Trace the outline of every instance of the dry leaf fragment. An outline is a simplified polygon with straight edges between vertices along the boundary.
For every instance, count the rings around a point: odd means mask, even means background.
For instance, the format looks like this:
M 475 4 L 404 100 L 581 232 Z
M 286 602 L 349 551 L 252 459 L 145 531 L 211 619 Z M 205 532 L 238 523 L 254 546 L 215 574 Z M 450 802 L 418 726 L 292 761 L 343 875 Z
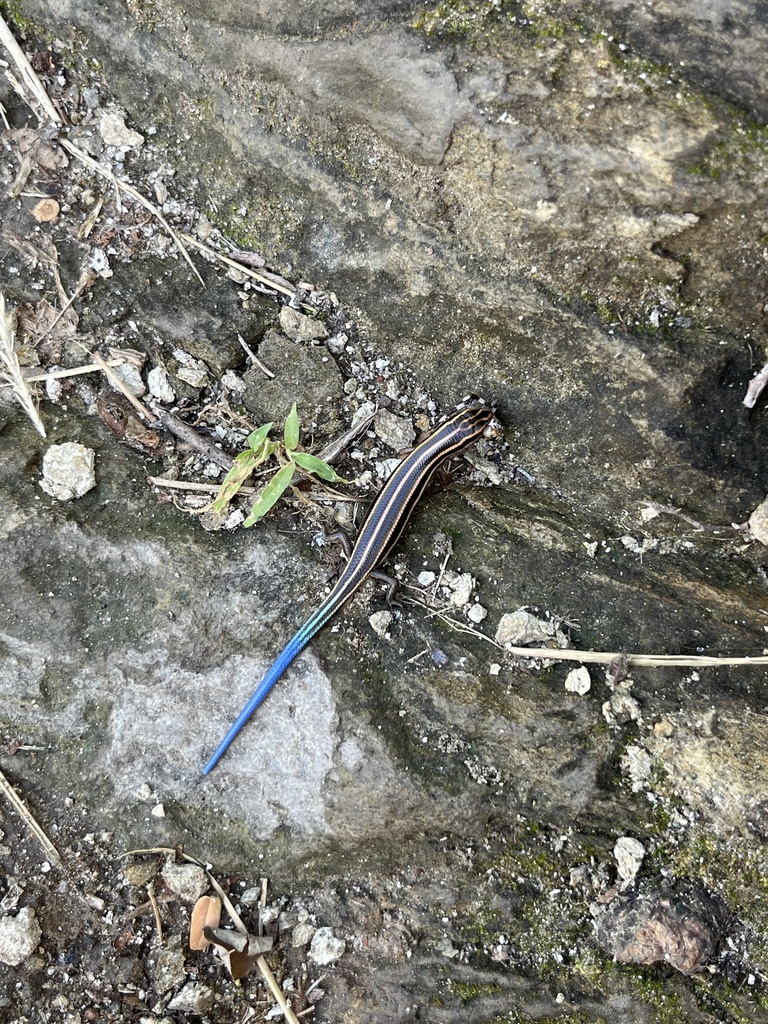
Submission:
M 262 954 L 271 951 L 274 939 L 270 936 L 256 936 L 252 934 L 230 929 L 213 928 L 204 925 L 203 932 L 204 936 L 215 948 L 233 979 L 236 982 L 248 975 Z
M 204 929 L 208 928 L 212 930 L 217 929 L 220 922 L 222 905 L 221 900 L 218 896 L 213 897 L 205 895 L 197 899 L 192 913 L 190 925 L 189 947 L 193 950 L 207 950 L 211 942 L 204 936 Z
M 55 199 L 47 198 L 37 203 L 32 212 L 34 219 L 39 223 L 46 223 L 52 221 L 59 215 L 60 209 L 59 203 Z

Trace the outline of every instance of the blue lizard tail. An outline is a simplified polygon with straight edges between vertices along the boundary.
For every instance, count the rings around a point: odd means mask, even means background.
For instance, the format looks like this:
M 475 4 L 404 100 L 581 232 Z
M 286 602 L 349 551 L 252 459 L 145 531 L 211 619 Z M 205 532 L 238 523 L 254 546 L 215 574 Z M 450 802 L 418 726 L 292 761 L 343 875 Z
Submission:
M 266 673 L 262 680 L 211 758 L 202 770 L 203 775 L 209 774 L 247 721 L 264 700 L 288 666 L 307 645 L 316 630 L 308 629 L 316 618 L 314 615 L 312 620 L 304 624 L 289 642 Z

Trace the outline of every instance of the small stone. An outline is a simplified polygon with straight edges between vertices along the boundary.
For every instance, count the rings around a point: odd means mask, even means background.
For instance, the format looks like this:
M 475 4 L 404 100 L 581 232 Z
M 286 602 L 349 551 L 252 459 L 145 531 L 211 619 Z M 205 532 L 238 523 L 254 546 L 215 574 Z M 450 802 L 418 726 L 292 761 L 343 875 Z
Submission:
M 661 719 L 653 725 L 654 734 L 659 738 L 666 739 L 671 738 L 675 731 L 673 723 L 666 719 Z
M 185 955 L 180 948 L 162 947 L 149 966 L 154 987 L 157 993 L 161 995 L 182 985 L 187 979 L 185 969 Z
M 109 265 L 109 260 L 105 251 L 95 246 L 91 251 L 89 258 L 89 267 L 95 271 L 97 275 L 105 279 L 109 278 L 114 275 Z
M 105 145 L 123 149 L 137 148 L 144 144 L 144 136 L 126 126 L 123 112 L 115 109 L 102 112 L 99 121 L 99 131 Z
M 609 724 L 614 726 L 624 724 L 630 721 L 636 721 L 642 724 L 642 715 L 638 701 L 625 691 L 616 691 L 611 698 L 602 705 L 602 712 L 605 719 Z
M 317 964 L 321 966 L 327 965 L 340 958 L 345 950 L 345 943 L 343 939 L 334 936 L 332 927 L 323 927 L 318 929 L 313 936 L 308 956 Z
M 147 389 L 141 376 L 139 369 L 131 362 L 123 362 L 111 368 L 115 374 L 135 397 L 143 397 L 146 393 Z
M 215 994 L 211 989 L 202 984 L 193 982 L 184 986 L 168 1005 L 168 1009 L 201 1016 L 208 1014 L 212 1010 L 215 1000 Z
M 436 946 L 437 952 L 447 958 L 451 959 L 456 958 L 459 954 L 459 950 L 455 948 L 451 940 L 446 937 L 439 941 Z
M 317 340 L 324 340 L 328 338 L 328 332 L 324 324 L 293 309 L 289 306 L 283 306 L 280 311 L 279 320 L 283 332 L 290 340 L 300 342 L 309 342 Z
M 614 847 L 614 855 L 616 859 L 618 873 L 625 886 L 630 885 L 634 880 L 645 856 L 645 847 L 640 841 L 631 837 L 625 836 L 618 839 Z
M 23 907 L 14 918 L 9 916 L 0 918 L 0 962 L 13 967 L 18 966 L 32 954 L 40 943 L 42 932 L 33 908 Z
M 202 388 L 208 385 L 209 380 L 209 376 L 206 370 L 191 366 L 186 366 L 177 370 L 176 375 L 178 379 L 196 388 Z
M 66 442 L 59 445 L 51 445 L 43 459 L 43 478 L 40 483 L 42 489 L 59 501 L 68 501 L 81 497 L 96 486 L 96 478 L 94 469 L 95 451 L 77 442 Z
M 122 876 L 130 885 L 139 886 L 144 886 L 155 877 L 157 868 L 155 861 L 141 860 L 125 865 L 122 869 Z
M 331 354 L 338 356 L 342 354 L 345 350 L 349 339 L 347 335 L 343 333 L 339 333 L 327 339 L 326 346 Z
M 297 924 L 293 929 L 291 935 L 291 945 L 297 948 L 309 944 L 312 940 L 315 934 L 316 930 L 315 926 L 308 921 Z
M 435 582 L 436 574 L 431 571 L 425 570 L 420 572 L 417 578 L 417 582 L 421 587 L 426 588 L 431 586 Z
M 488 613 L 486 608 L 476 601 L 469 609 L 467 613 L 467 618 L 475 624 L 480 624 L 486 618 Z
M 640 893 L 617 899 L 601 916 L 597 925 L 597 940 L 601 947 L 622 962 L 645 965 L 664 961 L 685 975 L 691 975 L 703 969 L 713 958 L 729 915 L 728 909 L 719 898 L 696 887 L 688 892 L 669 891 Z
M 398 416 L 386 409 L 379 409 L 374 419 L 374 427 L 376 435 L 394 451 L 400 452 L 412 447 L 415 436 L 415 430 L 410 420 Z
M 523 607 L 514 612 L 502 614 L 495 636 L 496 642 L 502 645 L 523 646 L 529 644 L 543 644 L 553 639 L 556 631 L 553 623 L 541 619 L 530 613 Z
M 382 610 L 376 612 L 369 616 L 369 623 L 376 633 L 381 637 L 387 639 L 389 635 L 388 631 L 393 620 L 393 616 L 391 612 L 387 610 Z
M 768 496 L 752 513 L 749 518 L 748 523 L 750 531 L 755 539 L 764 545 L 768 545 Z
M 446 574 L 445 582 L 450 590 L 450 594 L 449 599 L 452 606 L 458 608 L 462 608 L 468 604 L 476 584 L 475 578 L 470 573 L 457 574 Z
M 154 817 L 160 819 L 165 818 L 165 811 L 163 803 L 158 803 L 151 808 L 150 814 Z
M 621 760 L 622 767 L 631 780 L 631 786 L 633 793 L 642 791 L 651 774 L 653 763 L 651 755 L 643 748 L 636 745 L 630 744 Z
M 161 873 L 163 880 L 169 889 L 176 893 L 184 900 L 188 902 L 195 902 L 198 898 L 206 893 L 209 887 L 209 881 L 203 868 L 198 865 L 187 863 L 176 864 L 170 859 L 165 862 Z
M 225 389 L 235 395 L 239 396 L 244 394 L 246 390 L 246 384 L 238 374 L 231 370 L 227 370 L 221 378 L 221 384 Z
M 588 693 L 591 687 L 591 678 L 588 669 L 583 665 L 568 672 L 565 681 L 565 687 L 566 691 L 582 695 Z
M 176 395 L 175 391 L 171 385 L 167 372 L 164 367 L 158 366 L 150 370 L 147 377 L 150 394 L 162 402 L 169 404 L 175 400 Z

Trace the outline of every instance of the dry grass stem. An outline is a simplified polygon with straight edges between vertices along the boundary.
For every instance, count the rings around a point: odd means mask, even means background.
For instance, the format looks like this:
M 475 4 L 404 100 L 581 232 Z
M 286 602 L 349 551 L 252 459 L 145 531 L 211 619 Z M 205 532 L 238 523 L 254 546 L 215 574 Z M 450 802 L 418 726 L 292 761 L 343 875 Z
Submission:
M 297 1017 L 287 1002 L 283 993 L 275 977 L 263 955 L 261 955 L 257 958 L 256 963 L 260 970 L 273 996 L 280 1007 L 286 1020 L 291 1024 L 300 1024 Z
M 63 870 L 63 863 L 58 852 L 51 842 L 42 828 L 35 819 L 2 772 L 0 770 L 0 789 L 25 823 L 30 832 L 38 842 L 44 852 L 47 859 L 59 868 Z
M 157 900 L 154 889 L 154 883 L 151 879 L 147 886 L 147 894 L 153 911 L 158 939 L 159 944 L 162 945 L 164 940 L 163 939 L 162 924 Z
M 181 237 L 186 244 L 196 248 L 210 257 L 218 261 L 267 287 L 273 291 L 277 291 L 291 298 L 296 293 L 297 289 L 275 275 L 265 272 L 260 272 L 211 248 L 189 234 L 182 233 Z M 311 312 L 315 312 L 315 308 L 311 303 L 301 302 L 302 307 Z
M 237 336 L 240 344 L 250 359 L 264 374 L 267 378 L 271 379 L 275 377 L 275 373 L 272 371 L 261 362 L 239 333 Z
M 38 117 L 43 122 L 48 121 L 58 124 L 63 124 L 63 119 L 53 104 L 38 77 L 9 28 L 5 20 L 0 15 L 0 40 L 7 50 L 16 66 L 21 77 L 21 81 L 16 80 L 6 69 L 6 75 L 14 88 L 33 109 Z
M 489 643 L 497 649 L 517 657 L 555 661 L 571 661 L 595 664 L 609 664 L 621 656 L 623 652 L 597 652 L 545 647 L 525 647 L 502 645 L 489 636 L 459 620 L 452 618 L 439 609 L 432 609 L 429 613 L 435 615 L 456 631 L 470 634 Z M 688 667 L 692 668 L 738 666 L 768 666 L 768 656 L 747 656 L 743 657 L 646 654 L 626 654 L 626 664 L 630 667 Z M 426 607 L 423 601 L 412 602 Z
M 19 363 L 15 348 L 15 331 L 14 314 L 6 311 L 4 295 L 0 291 L 0 361 L 6 370 L 0 370 L 0 379 L 4 379 L 11 387 L 24 410 L 30 418 L 41 437 L 46 438 L 46 431 L 38 413 L 34 399 L 28 387 Z
M 95 372 L 102 372 L 102 366 L 96 363 L 89 363 L 81 366 L 51 371 L 40 374 L 36 373 L 29 375 L 24 372 L 24 379 L 26 383 L 35 382 L 46 382 L 53 379 L 70 377 Z M 105 360 L 106 365 L 110 367 L 117 366 L 126 361 L 123 359 L 113 359 L 111 360 Z
M 107 377 L 111 384 L 127 398 L 137 411 L 142 420 L 148 423 L 153 421 L 154 418 L 150 412 L 131 392 L 120 378 L 113 370 L 107 361 L 102 358 L 98 353 L 94 352 L 93 357 L 94 362 L 98 367 Z
M 156 477 L 148 477 L 148 482 L 156 487 L 207 493 L 218 493 L 221 487 L 221 484 L 207 484 L 191 482 L 179 480 L 172 480 Z M 256 488 L 248 486 L 242 486 L 237 493 L 248 495 L 254 493 Z
M 40 337 L 38 343 L 50 334 L 81 293 L 88 287 L 93 284 L 96 278 L 95 272 L 90 268 L 86 268 L 81 274 L 78 284 L 71 296 L 66 299 L 54 320 Z
M 375 412 L 365 417 L 337 438 L 330 442 L 318 455 L 319 458 L 332 465 L 336 462 L 345 449 L 359 436 L 366 430 L 375 417 Z

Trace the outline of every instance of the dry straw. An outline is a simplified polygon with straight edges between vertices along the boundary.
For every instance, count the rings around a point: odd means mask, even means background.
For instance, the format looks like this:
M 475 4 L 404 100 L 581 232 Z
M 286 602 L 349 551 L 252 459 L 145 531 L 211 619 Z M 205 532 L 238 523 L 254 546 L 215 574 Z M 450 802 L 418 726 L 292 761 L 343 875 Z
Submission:
M 46 432 L 37 410 L 36 404 L 22 373 L 15 347 L 15 314 L 6 310 L 4 294 L 0 291 L 0 360 L 4 369 L 0 370 L 0 380 L 10 386 L 20 403 L 42 437 L 46 438 Z

